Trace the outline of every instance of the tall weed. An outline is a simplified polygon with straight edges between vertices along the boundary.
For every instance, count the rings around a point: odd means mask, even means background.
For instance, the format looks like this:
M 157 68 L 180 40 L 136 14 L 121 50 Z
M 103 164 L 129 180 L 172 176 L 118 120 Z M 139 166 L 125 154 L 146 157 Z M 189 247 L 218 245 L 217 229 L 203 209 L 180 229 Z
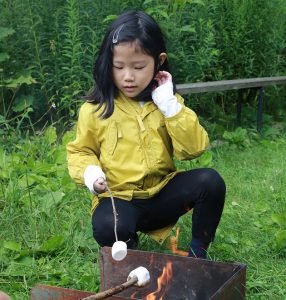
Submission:
M 15 96 L 15 91 L 11 92 L 7 87 L 1 85 L 2 105 L 6 107 L 19 96 L 19 103 L 26 97 L 34 97 L 30 106 L 33 110 L 30 114 L 32 123 L 41 126 L 47 122 L 57 122 L 62 125 L 75 117 L 83 95 L 89 90 L 93 83 L 92 76 L 93 63 L 106 28 L 117 15 L 129 9 L 141 9 L 152 15 L 160 24 L 166 36 L 173 76 L 176 83 L 281 75 L 285 74 L 285 53 L 286 5 L 284 0 L 267 1 L 263 0 L 232 1 L 228 0 L 168 1 L 159 2 L 154 0 L 137 1 L 131 0 L 119 1 L 111 0 L 107 1 L 77 0 L 60 1 L 2 0 L 0 14 L 2 26 L 14 30 L 13 35 L 7 37 L 1 47 L 0 52 L 9 54 L 10 58 L 1 62 L 1 78 L 16 78 L 23 70 L 37 82 L 32 85 L 21 84 Z M 233 111 L 236 98 L 233 93 L 221 93 L 192 96 L 192 103 L 187 101 L 188 105 L 195 105 L 200 112 L 206 113 L 206 117 L 228 118 L 227 114 Z M 266 105 L 267 112 L 279 117 L 284 108 L 285 89 L 270 89 L 268 99 L 273 105 Z M 26 120 L 23 125 L 30 126 Z M 221 110 L 224 114 L 217 115 Z

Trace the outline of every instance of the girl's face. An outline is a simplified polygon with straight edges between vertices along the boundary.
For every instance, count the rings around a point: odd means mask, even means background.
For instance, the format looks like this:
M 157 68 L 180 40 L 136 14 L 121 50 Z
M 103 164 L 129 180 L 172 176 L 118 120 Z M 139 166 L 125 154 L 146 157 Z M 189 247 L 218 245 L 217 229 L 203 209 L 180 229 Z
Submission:
M 155 62 L 153 57 L 143 52 L 136 42 L 131 43 L 129 42 L 124 42 L 114 46 L 113 52 L 113 80 L 115 85 L 125 96 L 130 97 L 135 97 L 141 93 L 148 85 L 154 76 L 154 67 Z

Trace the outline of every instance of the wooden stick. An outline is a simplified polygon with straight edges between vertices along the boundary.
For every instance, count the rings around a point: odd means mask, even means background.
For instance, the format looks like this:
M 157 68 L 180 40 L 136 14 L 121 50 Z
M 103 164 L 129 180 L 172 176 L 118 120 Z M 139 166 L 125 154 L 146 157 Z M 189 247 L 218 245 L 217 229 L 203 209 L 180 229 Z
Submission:
M 102 292 L 80 299 L 83 300 L 95 300 L 104 299 L 108 297 L 116 294 L 130 287 L 136 283 L 137 283 L 138 279 L 137 276 L 134 276 L 126 282 Z

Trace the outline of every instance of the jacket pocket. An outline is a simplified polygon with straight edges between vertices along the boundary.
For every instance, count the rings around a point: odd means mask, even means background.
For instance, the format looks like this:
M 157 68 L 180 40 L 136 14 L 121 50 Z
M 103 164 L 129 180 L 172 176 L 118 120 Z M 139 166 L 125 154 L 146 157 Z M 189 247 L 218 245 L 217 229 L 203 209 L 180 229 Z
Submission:
M 118 141 L 118 139 L 122 137 L 121 131 L 118 125 L 115 121 L 112 121 L 109 126 L 108 130 L 107 139 L 107 148 L 109 155 L 113 155 L 117 145 Z

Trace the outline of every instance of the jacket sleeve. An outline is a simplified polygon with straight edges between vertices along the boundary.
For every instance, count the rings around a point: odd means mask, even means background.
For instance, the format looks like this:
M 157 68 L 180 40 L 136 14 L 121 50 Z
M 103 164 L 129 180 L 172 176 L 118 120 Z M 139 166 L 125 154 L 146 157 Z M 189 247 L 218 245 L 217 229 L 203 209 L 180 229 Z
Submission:
M 190 109 L 183 104 L 183 99 L 180 95 L 176 94 L 178 101 L 182 104 L 182 108 L 180 112 L 173 116 L 169 118 L 165 118 L 165 124 L 172 141 L 174 152 L 175 157 L 180 160 L 192 159 L 202 154 L 207 148 L 209 144 L 209 140 L 208 135 L 204 128 L 200 124 L 197 116 L 194 111 Z
M 89 165 L 93 165 L 100 166 L 99 157 L 99 146 L 98 141 L 96 137 L 95 125 L 96 119 L 93 114 L 94 109 L 92 104 L 85 103 L 81 108 L 79 114 L 77 125 L 76 134 L 76 139 L 73 141 L 67 144 L 67 157 L 69 174 L 76 182 L 80 184 L 84 184 L 84 180 L 83 175 L 85 170 Z

